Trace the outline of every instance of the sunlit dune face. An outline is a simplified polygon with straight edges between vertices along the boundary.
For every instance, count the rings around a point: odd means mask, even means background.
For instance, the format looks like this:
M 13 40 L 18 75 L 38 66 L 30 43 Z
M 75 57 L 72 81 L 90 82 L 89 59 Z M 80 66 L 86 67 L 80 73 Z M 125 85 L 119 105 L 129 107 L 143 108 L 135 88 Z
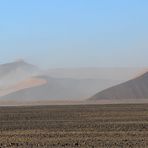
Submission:
M 14 89 L 22 89 L 29 88 L 35 86 L 39 86 L 47 83 L 47 81 L 43 79 L 39 78 L 31 78 L 29 79 L 24 81 L 14 86 Z
M 144 68 L 146 69 L 143 69 L 137 73 L 137 75 L 133 78 L 137 78 L 141 76 L 147 72 L 148 72 L 148 68 Z
M 45 79 L 33 77 L 29 79 L 28 79 L 17 84 L 13 86 L 6 89 L 0 91 L 0 96 L 6 95 L 13 92 L 24 89 L 36 86 L 38 86 L 46 84 L 47 82 Z

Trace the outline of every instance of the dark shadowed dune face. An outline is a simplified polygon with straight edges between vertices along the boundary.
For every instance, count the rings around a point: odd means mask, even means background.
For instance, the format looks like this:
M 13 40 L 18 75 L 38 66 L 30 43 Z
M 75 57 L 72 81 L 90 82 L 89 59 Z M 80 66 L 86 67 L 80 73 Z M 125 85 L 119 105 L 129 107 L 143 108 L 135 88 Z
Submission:
M 123 100 L 122 99 L 126 100 L 131 99 L 148 99 L 148 72 L 146 72 L 146 73 L 136 78 L 116 86 L 110 88 L 100 92 L 91 98 L 90 100 L 101 100 L 105 99 L 106 100 L 116 99 L 121 100 L 119 99 Z

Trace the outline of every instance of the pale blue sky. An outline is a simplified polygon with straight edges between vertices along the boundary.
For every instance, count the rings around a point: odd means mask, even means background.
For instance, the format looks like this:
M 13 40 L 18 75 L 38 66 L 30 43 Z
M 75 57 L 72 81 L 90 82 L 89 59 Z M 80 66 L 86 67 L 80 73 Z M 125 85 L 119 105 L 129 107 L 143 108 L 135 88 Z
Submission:
M 68 67 L 95 67 L 132 66 L 148 66 L 148 0 L 1 0 L 0 3 L 0 63 L 4 63 L 10 61 L 21 58 L 45 68 Z

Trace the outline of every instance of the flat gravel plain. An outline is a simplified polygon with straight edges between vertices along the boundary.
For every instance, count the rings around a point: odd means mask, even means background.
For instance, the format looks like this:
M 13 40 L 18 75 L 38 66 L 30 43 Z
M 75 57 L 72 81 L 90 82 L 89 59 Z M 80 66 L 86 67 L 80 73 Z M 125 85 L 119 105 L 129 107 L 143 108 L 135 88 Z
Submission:
M 0 107 L 0 148 L 148 148 L 148 104 L 117 104 L 115 105 L 84 105 L 42 106 L 18 107 Z

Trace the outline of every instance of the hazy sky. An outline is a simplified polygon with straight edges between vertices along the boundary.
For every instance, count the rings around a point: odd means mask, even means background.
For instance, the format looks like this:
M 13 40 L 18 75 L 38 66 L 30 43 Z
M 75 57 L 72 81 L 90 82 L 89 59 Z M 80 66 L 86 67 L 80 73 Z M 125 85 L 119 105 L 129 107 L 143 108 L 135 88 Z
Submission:
M 46 68 L 63 67 L 100 67 L 107 66 L 105 67 L 114 66 L 148 66 L 148 0 L 1 0 L 0 3 L 0 63 L 3 63 L 17 59 L 22 58 Z

